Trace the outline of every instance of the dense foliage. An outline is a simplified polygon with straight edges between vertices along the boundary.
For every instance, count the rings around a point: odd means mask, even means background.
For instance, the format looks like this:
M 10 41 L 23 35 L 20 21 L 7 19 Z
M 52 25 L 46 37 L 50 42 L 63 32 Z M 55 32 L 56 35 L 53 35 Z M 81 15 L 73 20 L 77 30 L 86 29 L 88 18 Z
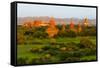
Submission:
M 45 38 L 49 38 L 48 35 L 45 30 L 48 28 L 46 27 L 38 27 L 40 28 L 34 27 L 30 29 L 31 28 L 26 29 L 25 27 L 18 26 L 17 30 L 18 28 L 17 41 L 18 39 L 17 43 L 19 44 L 23 44 L 27 43 L 30 44 L 34 43 L 34 38 L 38 38 L 42 39 Z M 67 30 L 61 31 L 63 30 L 61 30 L 62 26 L 60 25 L 56 26 L 60 29 L 59 30 L 58 34 L 54 36 L 54 38 L 58 38 L 67 37 L 65 38 L 70 37 L 75 37 L 82 36 L 80 37 L 89 36 L 96 36 L 96 28 L 93 26 L 85 28 L 80 32 L 76 32 L 75 30 L 68 29 L 67 28 L 68 28 L 68 25 L 66 25 L 66 28 Z

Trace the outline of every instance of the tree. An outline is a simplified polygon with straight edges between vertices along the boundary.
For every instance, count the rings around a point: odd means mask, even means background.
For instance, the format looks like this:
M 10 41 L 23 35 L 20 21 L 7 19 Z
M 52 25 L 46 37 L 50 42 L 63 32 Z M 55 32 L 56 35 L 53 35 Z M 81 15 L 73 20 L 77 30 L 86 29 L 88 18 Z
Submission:
M 17 43 L 20 44 L 24 44 L 25 40 L 25 38 L 23 34 L 19 33 L 17 35 Z
M 68 30 L 66 36 L 69 37 L 76 37 L 77 35 L 77 33 L 76 32 L 72 30 Z

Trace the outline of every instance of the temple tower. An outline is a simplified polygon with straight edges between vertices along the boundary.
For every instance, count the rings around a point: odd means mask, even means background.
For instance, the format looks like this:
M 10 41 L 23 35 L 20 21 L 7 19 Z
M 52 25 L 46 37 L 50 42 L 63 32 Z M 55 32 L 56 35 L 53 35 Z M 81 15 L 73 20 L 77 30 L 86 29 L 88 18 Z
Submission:
M 87 27 L 89 24 L 88 18 L 85 18 L 83 22 L 84 27 Z

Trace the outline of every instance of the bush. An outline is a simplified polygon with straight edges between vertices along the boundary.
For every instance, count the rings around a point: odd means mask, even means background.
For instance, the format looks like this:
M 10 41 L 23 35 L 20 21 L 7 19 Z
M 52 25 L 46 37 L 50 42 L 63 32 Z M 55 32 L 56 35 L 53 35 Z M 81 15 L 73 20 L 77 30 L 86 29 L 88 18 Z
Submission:
M 79 48 L 76 43 L 72 42 L 68 43 L 67 43 L 63 45 L 61 45 L 59 49 L 62 51 L 68 51 L 66 52 L 70 51 L 74 51 L 79 50 Z
M 69 57 L 67 58 L 66 58 L 64 62 L 73 62 L 80 61 L 80 58 L 76 57 Z
M 96 46 L 89 38 L 85 37 L 83 38 L 81 38 L 80 43 L 81 44 L 79 44 L 81 48 L 92 48 L 90 49 L 95 48 L 96 48 Z
M 63 52 L 59 51 L 57 55 L 56 53 L 57 57 L 61 60 L 59 61 L 64 61 L 66 58 L 71 57 L 72 57 L 73 53 L 71 52 Z
M 45 57 L 37 58 L 33 58 L 30 62 L 30 64 L 41 64 L 48 63 L 52 63 L 52 58 L 50 57 L 48 58 L 44 56 Z
M 25 37 L 27 35 L 33 35 L 33 32 L 31 31 L 25 31 L 24 33 Z
M 35 64 L 42 63 L 40 58 L 34 58 L 28 63 L 33 64 Z
M 67 31 L 59 31 L 57 35 L 55 36 L 58 37 L 67 37 Z
M 77 35 L 77 33 L 75 31 L 71 30 L 67 31 L 67 32 L 66 36 L 69 37 L 76 37 Z
M 94 55 L 96 54 L 96 51 L 89 48 L 83 48 L 85 49 L 81 49 L 77 51 L 74 51 L 73 53 L 73 57 L 81 57 L 85 56 Z
M 23 58 L 21 57 L 17 59 L 17 63 L 18 65 L 22 65 L 27 64 L 27 62 L 28 58 Z
M 46 47 L 45 45 L 42 49 L 45 51 L 51 49 L 51 46 L 47 45 Z
M 89 28 L 84 28 L 82 32 L 79 33 L 79 36 L 96 36 L 96 27 L 87 27 Z
M 49 54 L 53 56 L 57 55 L 59 52 L 60 51 L 54 50 L 48 50 L 43 52 L 45 53 L 43 54 Z
M 52 50 L 53 51 L 58 49 L 58 46 L 56 45 L 47 45 L 46 47 L 45 45 L 42 49 L 45 51 L 48 50 Z
M 30 52 L 35 53 L 39 53 L 43 52 L 43 49 L 41 48 L 32 48 L 31 47 Z
M 47 34 L 44 30 L 43 32 L 41 31 L 37 31 L 33 33 L 33 37 L 36 38 L 47 38 Z
M 18 33 L 17 36 L 17 43 L 20 44 L 24 44 L 25 40 L 25 38 L 23 34 Z
M 67 43 L 67 46 L 66 47 L 68 51 L 74 51 L 79 50 L 79 48 L 77 44 L 73 42 Z

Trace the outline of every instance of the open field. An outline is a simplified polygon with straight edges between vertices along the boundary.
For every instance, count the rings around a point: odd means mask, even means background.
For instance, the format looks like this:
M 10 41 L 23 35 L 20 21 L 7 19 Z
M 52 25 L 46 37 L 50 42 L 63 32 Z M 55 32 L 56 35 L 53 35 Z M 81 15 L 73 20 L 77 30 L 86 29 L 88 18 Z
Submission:
M 42 39 L 34 39 L 33 42 L 34 40 L 42 43 L 43 44 L 25 44 L 17 45 L 18 49 L 17 47 L 17 59 L 20 58 L 28 58 L 28 61 L 26 62 L 30 62 L 32 59 L 36 58 L 40 58 L 46 55 L 45 54 L 46 51 L 40 52 L 42 53 L 35 52 L 31 52 L 29 51 L 33 48 L 34 50 L 34 48 L 41 49 L 46 46 L 51 46 L 51 47 L 55 45 L 51 45 L 47 43 L 50 43 L 52 41 L 58 43 L 65 43 L 65 44 L 73 42 L 77 44 L 80 43 L 80 38 L 82 37 L 77 37 L 75 38 L 64 38 L 50 39 L 44 39 L 46 38 Z M 91 60 L 96 60 L 96 55 L 86 55 L 88 56 L 83 56 L 79 58 L 83 61 L 86 60 L 90 61 Z M 95 44 L 96 44 L 96 37 L 87 37 Z M 54 57 L 53 61 L 58 61 L 59 60 L 57 55 L 55 55 L 57 54 L 53 55 L 53 59 Z M 58 44 L 55 46 L 61 46 L 61 47 L 64 45 L 58 45 Z M 52 50 L 53 50 L 53 49 L 52 48 Z

